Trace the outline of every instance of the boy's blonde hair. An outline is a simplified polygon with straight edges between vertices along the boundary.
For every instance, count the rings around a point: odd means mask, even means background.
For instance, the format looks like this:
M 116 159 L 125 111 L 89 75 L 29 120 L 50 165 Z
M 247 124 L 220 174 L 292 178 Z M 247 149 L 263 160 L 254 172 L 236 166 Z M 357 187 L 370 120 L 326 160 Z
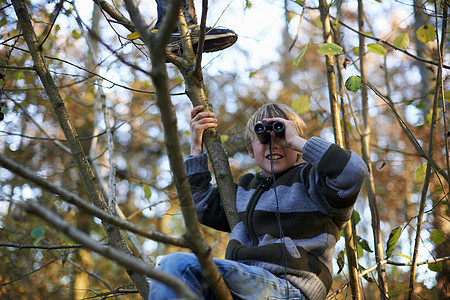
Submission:
M 247 123 L 246 127 L 245 138 L 247 148 L 250 153 L 254 153 L 251 144 L 253 140 L 257 138 L 254 128 L 255 124 L 263 119 L 270 118 L 281 118 L 292 121 L 295 125 L 298 133 L 300 137 L 306 138 L 306 124 L 302 118 L 289 106 L 284 104 L 276 103 L 272 103 L 268 104 L 265 104 L 258 109 L 251 117 Z

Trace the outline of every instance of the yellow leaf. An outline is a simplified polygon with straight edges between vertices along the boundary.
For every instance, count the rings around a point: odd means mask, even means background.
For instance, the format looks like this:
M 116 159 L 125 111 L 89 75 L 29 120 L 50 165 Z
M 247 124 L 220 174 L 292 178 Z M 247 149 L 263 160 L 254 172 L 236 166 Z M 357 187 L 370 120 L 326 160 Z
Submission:
M 222 143 L 224 143 L 229 140 L 229 135 L 220 135 L 220 136 Z
M 422 26 L 417 30 L 416 35 L 417 33 L 417 38 L 424 43 L 426 43 L 430 41 L 434 41 L 436 38 L 436 33 L 434 28 L 433 25 L 429 24 L 427 24 Z
M 403 257 L 407 259 L 412 262 L 412 258 L 411 257 L 400 253 L 396 253 L 396 255 Z
M 403 33 L 399 35 L 394 39 L 394 45 L 401 49 L 407 49 L 407 46 L 408 48 L 410 41 L 409 36 L 407 33 Z
M 293 99 L 291 106 L 298 115 L 308 112 L 310 109 L 310 98 L 307 96 L 301 96 L 294 100 Z
M 128 35 L 127 36 L 128 39 L 133 40 L 137 39 L 141 36 L 140 35 L 138 32 L 134 32 Z
M 414 174 L 414 178 L 416 182 L 423 182 L 425 178 L 426 174 L 427 164 L 425 163 L 420 165 L 415 169 Z
M 448 102 L 450 102 L 450 90 L 446 90 L 448 91 L 444 91 L 444 99 Z

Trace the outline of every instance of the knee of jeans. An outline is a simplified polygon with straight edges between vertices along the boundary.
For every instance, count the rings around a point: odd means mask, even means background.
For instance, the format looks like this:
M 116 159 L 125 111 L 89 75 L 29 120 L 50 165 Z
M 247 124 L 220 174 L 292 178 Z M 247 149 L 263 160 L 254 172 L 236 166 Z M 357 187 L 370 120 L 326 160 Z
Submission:
M 191 264 L 196 263 L 196 258 L 194 254 L 188 253 L 177 252 L 175 253 L 171 253 L 166 255 L 162 258 L 158 264 L 158 267 L 163 270 L 169 271 L 170 270 L 184 269 L 187 266 Z

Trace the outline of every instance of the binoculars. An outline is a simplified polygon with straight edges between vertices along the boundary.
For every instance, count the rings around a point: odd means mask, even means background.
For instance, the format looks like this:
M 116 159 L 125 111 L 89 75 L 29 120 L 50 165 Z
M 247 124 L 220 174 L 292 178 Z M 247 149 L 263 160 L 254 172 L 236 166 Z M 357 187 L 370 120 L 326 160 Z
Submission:
M 260 143 L 265 144 L 269 143 L 271 136 L 271 131 L 273 131 L 277 137 L 283 137 L 285 133 L 285 127 L 283 122 L 277 121 L 270 123 L 260 121 L 256 123 L 254 127 L 254 131 L 259 139 Z

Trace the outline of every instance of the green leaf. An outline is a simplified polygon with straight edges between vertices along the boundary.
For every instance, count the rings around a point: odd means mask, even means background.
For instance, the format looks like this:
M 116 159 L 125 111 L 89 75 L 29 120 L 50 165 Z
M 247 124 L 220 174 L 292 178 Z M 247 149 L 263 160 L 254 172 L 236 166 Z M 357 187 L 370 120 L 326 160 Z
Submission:
M 425 163 L 423 163 L 416 168 L 414 172 L 414 178 L 416 182 L 423 182 L 425 178 L 426 174 L 427 164 Z
M 371 43 L 367 45 L 369 51 L 376 54 L 383 56 L 385 56 L 387 52 L 387 50 L 382 46 L 378 44 L 374 43 Z
M 395 249 L 397 243 L 402 231 L 402 227 L 400 226 L 398 226 L 398 227 L 392 230 L 390 234 L 387 242 L 386 253 L 386 258 L 389 258 L 393 253 Z
M 433 229 L 430 238 L 431 240 L 436 246 L 442 244 L 445 240 L 445 236 L 444 232 L 438 229 Z
M 291 107 L 293 108 L 296 113 L 300 115 L 309 111 L 310 109 L 310 103 L 311 105 L 310 98 L 307 96 L 301 96 L 296 99 L 292 101 Z
M 358 243 L 361 247 L 363 249 L 368 252 L 372 253 L 373 252 L 370 247 L 367 241 L 364 239 L 358 236 Z
M 353 47 L 352 51 L 355 56 L 359 57 L 359 47 Z
M 146 199 L 150 199 L 152 194 L 151 190 L 148 186 L 144 186 L 143 189 L 144 189 L 145 197 Z
M 320 16 L 318 16 L 314 19 L 313 24 L 318 28 L 322 28 L 323 26 Z
M 133 32 L 127 35 L 127 37 L 128 39 L 133 40 L 138 39 L 140 36 L 141 35 L 137 32 Z
M 14 80 L 16 81 L 20 81 L 18 80 L 24 79 L 24 73 L 20 71 L 18 72 L 14 72 Z
M 355 75 L 348 78 L 345 83 L 346 88 L 351 91 L 355 93 L 362 87 L 362 80 L 360 76 Z
M 353 212 L 353 216 L 355 225 L 357 225 L 360 221 L 361 219 L 359 214 L 355 209 Z
M 357 246 L 357 256 L 358 260 L 359 258 L 363 257 L 364 253 L 364 251 L 361 245 L 358 243 Z
M 339 269 L 337 273 L 338 274 L 342 271 L 344 266 L 345 266 L 345 254 L 343 250 L 341 251 L 340 251 L 336 259 L 337 259 L 337 262 Z
M 36 239 L 40 239 L 44 236 L 45 232 L 45 227 L 41 226 L 41 227 L 36 228 L 32 230 L 31 235 L 32 237 Z
M 332 43 L 326 43 L 320 45 L 317 51 L 319 54 L 324 55 L 331 56 L 340 54 L 343 50 L 343 48 L 336 44 Z
M 220 135 L 220 136 L 222 143 L 224 143 L 229 140 L 229 135 Z
M 442 264 L 438 262 L 434 263 L 429 263 L 428 265 L 428 269 L 429 269 L 434 272 L 441 272 L 442 270 Z
M 2 27 L 7 24 L 7 20 L 5 16 L 4 19 L 3 17 L 0 21 L 0 27 Z
M 434 28 L 433 25 L 429 24 L 427 24 L 422 26 L 417 30 L 416 34 L 418 39 L 422 42 L 426 44 L 427 42 L 434 41 L 436 38 L 436 33 Z
M 81 33 L 77 32 L 76 30 L 72 30 L 72 38 L 76 39 L 76 40 L 80 38 L 81 37 Z
M 404 50 L 408 48 L 410 41 L 409 36 L 407 33 L 403 33 L 399 35 L 394 39 L 394 45 L 399 48 Z
M 301 59 L 305 54 L 310 45 L 310 43 L 308 43 L 302 50 L 298 56 L 293 62 L 294 65 L 297 66 L 299 65 Z
M 248 9 L 252 7 L 252 3 L 250 1 L 246 0 L 246 5 L 245 3 L 246 9 Z

